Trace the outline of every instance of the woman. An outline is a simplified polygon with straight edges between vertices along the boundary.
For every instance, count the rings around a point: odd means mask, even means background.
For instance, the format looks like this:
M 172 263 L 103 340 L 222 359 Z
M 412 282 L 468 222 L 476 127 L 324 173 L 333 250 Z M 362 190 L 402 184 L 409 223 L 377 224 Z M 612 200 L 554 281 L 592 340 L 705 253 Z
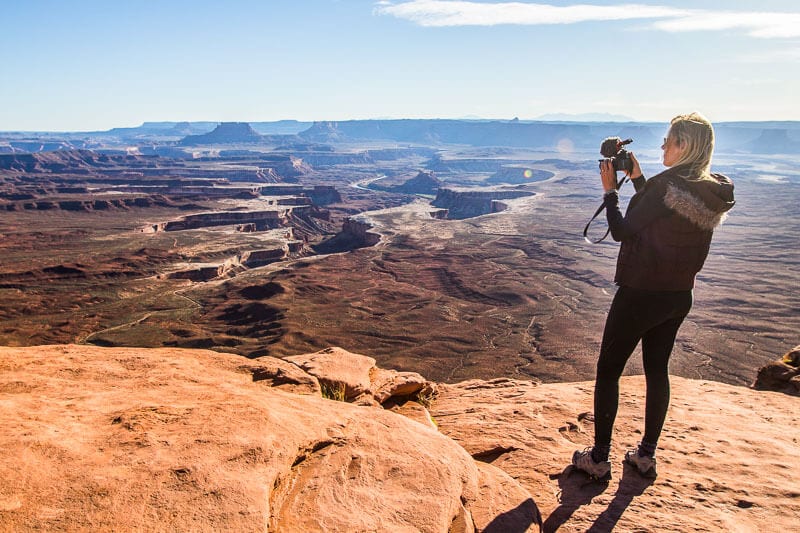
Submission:
M 656 477 L 655 451 L 666 415 L 670 396 L 668 364 L 678 329 L 691 308 L 694 281 L 707 256 L 713 231 L 734 204 L 732 181 L 727 177 L 709 172 L 715 140 L 712 124 L 698 112 L 674 117 L 662 146 L 664 171 L 648 180 L 643 176 L 638 162 L 632 153 L 633 168 L 629 175 L 636 191 L 624 216 L 620 213 L 615 174 L 611 160 L 603 160 L 600 166 L 608 224 L 614 241 L 621 241 L 614 282 L 619 286 L 607 316 L 597 368 L 594 402 L 595 430 L 594 447 L 573 453 L 574 466 L 599 479 L 610 478 L 609 452 L 614 421 L 617 413 L 619 392 L 618 383 L 628 359 L 641 339 L 647 389 L 644 434 L 638 449 L 626 452 L 625 461 L 645 477 Z

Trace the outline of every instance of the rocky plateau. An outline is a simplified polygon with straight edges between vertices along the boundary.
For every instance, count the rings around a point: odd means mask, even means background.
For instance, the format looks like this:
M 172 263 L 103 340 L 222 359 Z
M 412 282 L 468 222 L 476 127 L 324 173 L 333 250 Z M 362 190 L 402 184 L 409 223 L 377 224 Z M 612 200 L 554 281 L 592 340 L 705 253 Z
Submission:
M 429 382 L 419 374 L 378 368 L 374 359 L 335 348 L 279 359 L 268 357 L 256 359 L 202 350 L 113 348 L 67 345 L 0 349 L 0 531 L 152 530 L 329 532 L 338 531 L 506 532 L 547 531 L 789 531 L 797 524 L 800 484 L 794 455 L 800 436 L 797 397 L 698 380 L 673 379 L 673 402 L 659 457 L 659 478 L 646 480 L 616 462 L 611 483 L 594 482 L 568 465 L 571 452 L 590 443 L 592 383 L 541 384 L 530 380 L 473 380 L 446 385 Z M 623 379 L 615 456 L 638 439 L 642 418 L 643 378 Z

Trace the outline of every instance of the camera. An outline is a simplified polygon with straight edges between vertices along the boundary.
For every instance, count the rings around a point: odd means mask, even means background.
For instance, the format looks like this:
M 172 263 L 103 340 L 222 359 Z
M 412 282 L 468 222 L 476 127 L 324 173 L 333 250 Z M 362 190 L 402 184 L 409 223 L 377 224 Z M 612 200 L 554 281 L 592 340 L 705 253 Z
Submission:
M 628 173 L 632 172 L 633 168 L 633 162 L 624 146 L 633 142 L 630 138 L 623 140 L 618 137 L 608 137 L 602 142 L 600 152 L 603 157 L 611 159 L 614 171 L 624 171 Z

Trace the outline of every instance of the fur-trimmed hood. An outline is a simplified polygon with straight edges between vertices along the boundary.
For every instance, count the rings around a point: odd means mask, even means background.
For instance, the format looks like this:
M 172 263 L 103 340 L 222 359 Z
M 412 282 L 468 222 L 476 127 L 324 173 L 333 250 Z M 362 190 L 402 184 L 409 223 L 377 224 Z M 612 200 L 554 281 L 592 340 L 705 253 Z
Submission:
M 691 173 L 691 169 L 679 166 L 669 168 L 648 180 L 634 181 L 637 192 L 631 199 L 624 218 L 618 208 L 619 194 L 609 194 L 605 196 L 607 218 L 613 239 L 621 242 L 615 281 L 618 285 L 653 291 L 680 291 L 693 289 L 696 274 L 701 270 L 709 252 L 714 228 L 721 223 L 727 212 L 734 206 L 733 183 L 727 177 L 717 174 L 704 179 L 683 178 Z
M 734 187 L 732 181 L 727 177 L 721 174 L 712 174 L 711 179 L 691 181 L 676 177 L 667 182 L 664 200 L 665 205 L 679 215 L 704 230 L 711 231 L 725 220 L 727 213 L 734 205 L 733 191 Z

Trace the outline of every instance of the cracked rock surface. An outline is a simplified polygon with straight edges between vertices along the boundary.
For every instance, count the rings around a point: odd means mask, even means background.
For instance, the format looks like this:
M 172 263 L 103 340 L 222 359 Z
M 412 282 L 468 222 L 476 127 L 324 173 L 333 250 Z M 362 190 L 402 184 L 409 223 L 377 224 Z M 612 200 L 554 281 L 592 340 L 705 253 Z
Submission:
M 507 474 L 490 465 L 479 465 L 463 448 L 435 429 L 380 407 L 363 407 L 322 398 L 313 382 L 274 362 L 254 363 L 240 356 L 201 350 L 110 348 L 69 345 L 0 349 L 0 519 L 0 530 L 229 531 L 394 531 L 467 532 L 483 530 L 498 519 L 538 531 L 538 511 L 529 493 Z M 290 383 L 300 394 L 270 386 Z

